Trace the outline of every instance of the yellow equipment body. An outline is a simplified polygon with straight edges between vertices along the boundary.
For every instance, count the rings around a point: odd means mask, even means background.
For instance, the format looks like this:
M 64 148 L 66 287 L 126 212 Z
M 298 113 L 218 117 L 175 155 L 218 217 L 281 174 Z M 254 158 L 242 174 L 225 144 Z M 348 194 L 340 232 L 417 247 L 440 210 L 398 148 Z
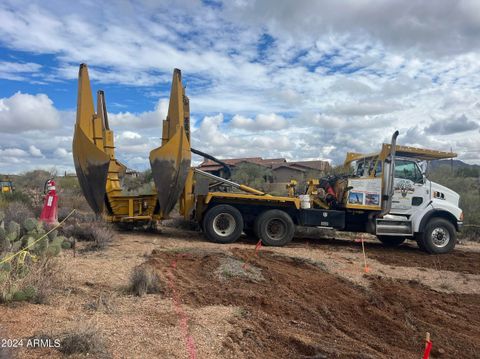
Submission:
M 13 182 L 8 179 L 6 179 L 1 181 L 0 180 L 0 185 L 1 193 L 13 193 L 14 191 L 14 187 Z

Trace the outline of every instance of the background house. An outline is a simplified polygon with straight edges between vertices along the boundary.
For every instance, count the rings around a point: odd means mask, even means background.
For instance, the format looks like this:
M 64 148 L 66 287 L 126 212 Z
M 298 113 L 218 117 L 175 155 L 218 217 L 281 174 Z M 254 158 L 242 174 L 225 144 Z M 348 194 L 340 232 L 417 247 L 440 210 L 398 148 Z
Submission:
M 223 159 L 221 160 L 229 165 L 233 171 L 243 166 L 241 164 L 247 164 L 259 166 L 269 170 L 269 174 L 267 178 L 265 178 L 265 182 L 276 183 L 287 183 L 294 179 L 300 182 L 312 177 L 318 177 L 324 175 L 330 167 L 329 163 L 326 161 L 301 161 L 289 162 L 284 158 L 264 159 L 260 157 L 253 157 L 249 158 Z M 222 166 L 210 160 L 204 160 L 197 168 L 206 172 L 208 172 L 221 177 L 223 168 Z

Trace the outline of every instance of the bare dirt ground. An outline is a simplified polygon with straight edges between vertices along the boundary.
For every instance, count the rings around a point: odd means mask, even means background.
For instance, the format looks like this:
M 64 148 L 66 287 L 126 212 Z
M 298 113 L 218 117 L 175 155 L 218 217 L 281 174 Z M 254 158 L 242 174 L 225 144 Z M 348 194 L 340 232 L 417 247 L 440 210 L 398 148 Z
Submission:
M 364 261 L 360 243 L 348 238 L 296 239 L 289 247 L 277 248 L 261 247 L 255 255 L 255 240 L 245 237 L 236 244 L 218 245 L 206 242 L 201 233 L 173 228 L 163 228 L 160 233 L 121 232 L 107 249 L 99 252 L 78 252 L 74 258 L 72 251 L 64 251 L 60 258 L 64 266 L 65 284 L 46 305 L 23 303 L 0 307 L 1 337 L 21 339 L 36 335 L 47 335 L 54 339 L 67 331 L 74 332 L 85 326 L 93 327 L 107 349 L 103 353 L 75 355 L 71 357 L 157 358 L 421 358 L 425 333 L 431 332 L 433 344 L 432 358 L 480 358 L 480 245 L 473 243 L 459 245 L 453 254 L 430 257 L 409 244 L 396 249 L 385 248 L 370 239 L 366 243 L 368 273 L 364 269 Z M 154 267 L 161 279 L 161 292 L 138 297 L 126 292 L 132 268 L 146 262 Z M 20 358 L 61 358 L 63 354 L 53 348 L 24 348 L 11 349 L 9 355 Z

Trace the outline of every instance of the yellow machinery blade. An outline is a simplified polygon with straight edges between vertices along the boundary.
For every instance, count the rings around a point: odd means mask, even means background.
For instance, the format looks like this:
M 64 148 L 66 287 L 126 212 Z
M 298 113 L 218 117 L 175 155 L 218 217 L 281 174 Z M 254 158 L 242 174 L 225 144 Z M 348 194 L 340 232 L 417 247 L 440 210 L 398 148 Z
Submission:
M 181 70 L 175 69 L 173 75 L 168 113 L 167 118 L 163 123 L 162 142 L 162 146 L 151 151 L 150 154 L 150 162 L 160 208 L 161 217 L 166 217 L 171 211 L 180 198 L 184 189 L 191 163 L 189 123 L 189 103 L 188 99 L 185 95 L 181 80 Z
M 77 114 L 73 142 L 73 157 L 76 171 L 79 182 L 86 199 L 93 211 L 98 214 L 103 212 L 106 187 L 110 157 L 104 150 L 104 142 L 103 133 L 105 129 L 105 125 L 102 120 L 95 113 L 87 66 L 82 63 L 79 70 L 79 76 Z

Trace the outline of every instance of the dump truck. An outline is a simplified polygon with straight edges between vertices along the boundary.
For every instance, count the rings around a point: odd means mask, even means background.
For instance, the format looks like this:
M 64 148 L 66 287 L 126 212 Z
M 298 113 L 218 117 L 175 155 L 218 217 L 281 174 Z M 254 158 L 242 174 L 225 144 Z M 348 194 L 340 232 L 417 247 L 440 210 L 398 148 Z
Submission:
M 216 158 L 191 147 L 189 99 L 185 93 L 180 70 L 174 69 L 167 117 L 163 122 L 160 146 L 150 152 L 149 158 L 155 190 L 145 195 L 127 195 L 122 190 L 122 180 L 126 167 L 116 159 L 113 133 L 109 125 L 104 92 L 98 90 L 96 111 L 86 65 L 82 63 L 79 70 L 77 113 L 73 141 L 73 158 L 80 186 L 92 210 L 111 222 L 123 224 L 149 223 L 168 218 L 177 203 L 179 213 L 185 218 L 197 221 L 208 240 L 218 243 L 232 243 L 239 239 L 242 233 L 250 233 L 267 245 L 280 246 L 288 244 L 293 238 L 296 226 L 310 226 L 375 234 L 384 245 L 397 246 L 407 240 L 415 240 L 421 249 L 429 253 L 448 253 L 455 247 L 457 233 L 463 224 L 463 213 L 459 206 L 459 195 L 453 191 L 429 180 L 422 169 L 422 164 L 426 161 L 455 157 L 456 153 L 431 150 L 397 145 L 398 130 L 394 133 L 390 143 L 382 145 L 378 152 L 369 154 L 347 153 L 344 166 L 352 171 L 348 174 L 309 180 L 304 191 L 295 181 L 288 185 L 288 195 L 276 196 L 194 168 L 191 164 L 192 152 L 211 159 L 226 167 L 224 173 L 229 173 L 228 166 Z

